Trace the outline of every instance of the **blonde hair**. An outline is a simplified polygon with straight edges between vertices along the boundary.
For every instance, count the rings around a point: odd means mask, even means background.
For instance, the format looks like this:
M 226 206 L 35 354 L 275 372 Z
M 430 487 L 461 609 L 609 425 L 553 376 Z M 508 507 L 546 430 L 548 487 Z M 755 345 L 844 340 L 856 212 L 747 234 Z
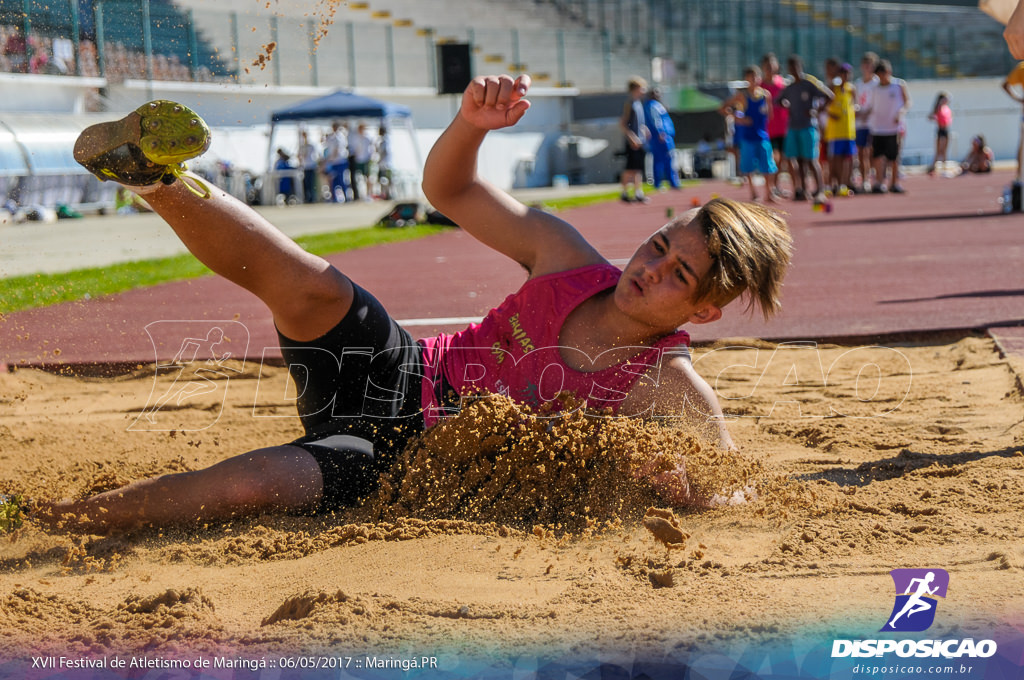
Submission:
M 704 205 L 693 218 L 703 232 L 712 261 L 711 269 L 697 284 L 694 298 L 698 301 L 706 301 L 722 307 L 746 292 L 748 312 L 758 306 L 766 321 L 781 308 L 780 298 L 782 282 L 789 265 L 792 249 L 792 240 L 787 224 L 780 214 L 754 203 L 744 203 L 717 197 Z
M 627 85 L 630 92 L 637 89 L 646 89 L 648 84 L 646 80 L 639 76 L 633 76 L 629 78 Z

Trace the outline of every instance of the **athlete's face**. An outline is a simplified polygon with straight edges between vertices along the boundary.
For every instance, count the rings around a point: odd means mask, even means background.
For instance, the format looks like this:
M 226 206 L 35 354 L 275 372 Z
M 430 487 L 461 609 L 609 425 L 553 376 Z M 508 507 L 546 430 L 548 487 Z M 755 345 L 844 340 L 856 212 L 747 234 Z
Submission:
M 684 323 L 705 323 L 719 319 L 722 311 L 713 304 L 693 300 L 698 281 L 710 271 L 712 262 L 704 235 L 694 218 L 698 211 L 692 209 L 678 221 L 662 228 L 641 244 L 628 263 L 615 291 L 616 305 L 627 315 L 661 333 L 672 332 Z

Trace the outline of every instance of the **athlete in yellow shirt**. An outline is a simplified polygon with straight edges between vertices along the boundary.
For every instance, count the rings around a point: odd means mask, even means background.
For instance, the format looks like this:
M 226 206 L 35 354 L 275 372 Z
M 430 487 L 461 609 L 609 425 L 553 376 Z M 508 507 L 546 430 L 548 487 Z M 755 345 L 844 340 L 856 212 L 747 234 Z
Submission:
M 829 143 L 830 178 L 834 194 L 843 193 L 851 184 L 853 158 L 856 152 L 855 105 L 856 97 L 855 88 L 849 81 L 853 66 L 845 63 L 838 68 L 838 83 L 832 86 L 834 97 L 827 109 L 827 136 Z

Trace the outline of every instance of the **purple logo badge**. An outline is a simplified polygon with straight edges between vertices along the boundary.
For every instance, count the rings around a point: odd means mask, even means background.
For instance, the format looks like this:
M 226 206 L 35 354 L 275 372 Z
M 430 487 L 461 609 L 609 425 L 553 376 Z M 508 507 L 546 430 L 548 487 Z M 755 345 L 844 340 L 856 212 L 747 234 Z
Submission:
M 887 622 L 880 631 L 918 632 L 926 630 L 932 625 L 937 607 L 937 597 L 945 598 L 949 582 L 949 573 L 942 569 L 932 568 L 928 569 L 895 569 L 890 572 L 897 592 L 892 612 Z

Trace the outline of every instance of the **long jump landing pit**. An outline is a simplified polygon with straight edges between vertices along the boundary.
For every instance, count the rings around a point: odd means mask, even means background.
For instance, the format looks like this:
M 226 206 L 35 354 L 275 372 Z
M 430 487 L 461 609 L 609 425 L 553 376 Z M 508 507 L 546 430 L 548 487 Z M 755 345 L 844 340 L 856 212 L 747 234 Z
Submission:
M 742 658 L 745 651 L 822 640 L 877 638 L 894 605 L 891 569 L 936 567 L 949 571 L 951 585 L 927 637 L 1019 640 L 1024 629 L 1020 521 L 1024 508 L 1024 425 L 1019 360 L 1002 354 L 993 339 L 961 329 L 949 334 L 838 345 L 792 339 L 723 341 L 698 347 L 693 360 L 720 396 L 743 459 L 718 458 L 690 449 L 695 479 L 754 488 L 758 499 L 704 510 L 676 510 L 675 519 L 686 536 L 669 548 L 642 526 L 641 517 L 654 500 L 638 492 L 615 504 L 584 464 L 571 495 L 557 478 L 542 487 L 534 463 L 510 448 L 500 418 L 469 412 L 452 443 L 460 467 L 443 481 L 481 502 L 439 508 L 393 490 L 387 501 L 316 520 L 276 515 L 169 531 L 142 530 L 115 538 L 44 532 L 30 522 L 1 543 L 0 671 L 28 677 L 27 658 L 47 654 L 89 659 L 139 654 L 162 658 L 276 659 L 319 654 L 404 658 L 435 654 L 449 676 L 476 677 L 477 663 L 497 673 L 542 660 L 652 664 L 659 668 L 717 667 L 711 657 Z M 300 433 L 282 367 L 229 361 L 182 394 L 196 374 L 164 373 L 155 378 L 151 364 L 111 377 L 67 376 L 25 367 L 0 375 L 1 490 L 37 498 L 80 497 L 156 474 L 202 468 L 245 450 L 288 441 Z M 530 479 L 538 511 L 511 513 L 493 479 L 500 458 L 514 481 Z M 806 238 L 844 229 L 806 207 Z M 601 451 L 612 462 L 634 452 L 621 436 L 604 436 L 618 447 Z M 993 660 L 1020 665 L 1009 644 Z M 175 406 L 145 415 L 168 392 Z M 922 304 L 956 304 L 941 291 Z M 930 297 L 891 289 L 891 300 Z M 571 452 L 555 452 L 559 462 L 575 460 Z M 522 495 L 513 484 L 506 491 L 520 503 Z M 474 457 L 488 463 L 469 470 Z
M 929 635 L 988 638 L 1015 634 L 1024 606 L 1020 521 L 1024 508 L 1024 428 L 1018 377 L 988 338 L 968 337 L 951 344 L 848 348 L 725 343 L 697 351 L 696 364 L 718 390 L 743 458 L 716 462 L 732 469 L 690 468 L 700 479 L 738 479 L 760 491 L 757 501 L 705 510 L 676 510 L 684 541 L 669 550 L 638 523 L 651 499 L 635 494 L 614 505 L 588 467 L 580 467 L 572 495 L 558 481 L 539 486 L 533 468 L 502 447 L 500 423 L 476 413 L 461 423 L 447 456 L 505 462 L 513 480 L 534 479 L 531 500 L 546 521 L 535 526 L 530 511 L 510 516 L 507 501 L 522 503 L 522 489 L 510 482 L 504 499 L 485 464 L 431 483 L 456 484 L 476 503 L 449 505 L 443 512 L 398 494 L 389 498 L 402 512 L 390 513 L 377 504 L 314 520 L 276 515 L 172 531 L 143 530 L 111 538 L 44 532 L 30 522 L 2 543 L 0 638 L 8 657 L 48 654 L 107 656 L 142 652 L 172 657 L 226 654 L 262 657 L 342 651 L 350 655 L 433 653 L 466 663 L 475 658 L 502 667 L 514 656 L 604 659 L 615 653 L 647 660 L 690 662 L 701 651 L 805 639 L 871 637 L 886 620 L 892 601 L 890 569 L 934 565 L 949 570 L 952 585 Z M 290 404 L 264 390 L 284 380 L 283 368 L 248 366 L 215 381 L 213 391 L 189 398 L 149 422 L 139 414 L 174 381 L 173 375 L 156 382 L 149 371 L 103 379 L 59 376 L 34 369 L 0 375 L 6 402 L 0 428 L 4 449 L 0 487 L 32 497 L 78 497 L 153 475 L 201 468 L 248 449 L 289 440 L 301 431 Z M 623 437 L 601 454 L 606 462 L 631 453 Z M 588 519 L 577 501 L 590 495 Z

